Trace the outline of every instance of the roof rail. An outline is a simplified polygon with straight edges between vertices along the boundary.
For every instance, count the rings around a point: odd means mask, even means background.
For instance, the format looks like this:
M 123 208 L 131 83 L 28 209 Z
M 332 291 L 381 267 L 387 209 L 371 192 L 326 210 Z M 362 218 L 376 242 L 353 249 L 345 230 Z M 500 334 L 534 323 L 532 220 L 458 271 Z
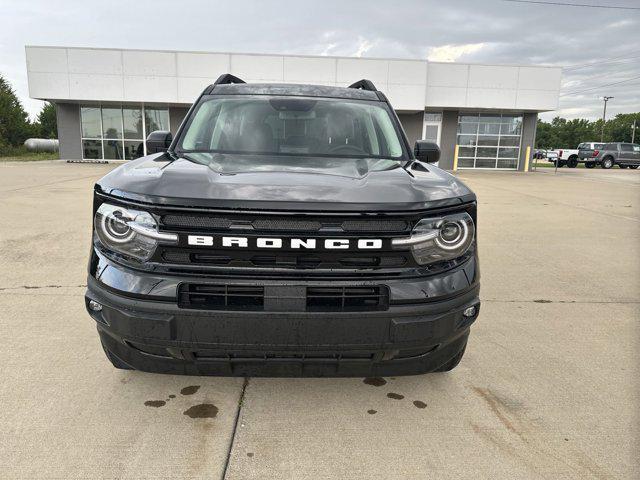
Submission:
M 246 83 L 245 81 L 231 74 L 227 73 L 219 76 L 215 82 L 214 82 L 213 86 L 225 84 L 235 84 Z
M 348 88 L 360 89 L 369 91 L 373 91 L 375 92 L 378 90 L 375 86 L 372 81 L 366 79 L 362 79 L 350 85 Z

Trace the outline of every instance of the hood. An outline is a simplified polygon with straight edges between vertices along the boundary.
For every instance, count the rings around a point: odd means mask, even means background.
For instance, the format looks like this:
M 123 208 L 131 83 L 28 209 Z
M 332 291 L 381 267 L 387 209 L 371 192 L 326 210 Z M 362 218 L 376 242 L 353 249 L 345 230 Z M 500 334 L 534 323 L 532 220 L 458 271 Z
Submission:
M 454 176 L 434 166 L 417 162 L 407 171 L 396 161 L 375 159 L 317 158 L 296 157 L 206 154 L 206 158 L 195 154 L 188 158 L 175 158 L 165 152 L 134 160 L 117 168 L 98 181 L 96 189 L 106 194 L 145 203 L 178 206 L 282 210 L 295 211 L 313 210 L 332 211 L 368 211 L 417 210 L 462 204 L 476 199 L 470 189 Z

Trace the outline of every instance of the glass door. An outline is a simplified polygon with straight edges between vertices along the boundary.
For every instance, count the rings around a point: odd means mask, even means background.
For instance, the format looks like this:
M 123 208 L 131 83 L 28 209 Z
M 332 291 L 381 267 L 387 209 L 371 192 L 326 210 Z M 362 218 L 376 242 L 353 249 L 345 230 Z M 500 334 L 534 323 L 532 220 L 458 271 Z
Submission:
M 442 113 L 429 113 L 425 112 L 424 116 L 423 129 L 422 136 L 423 140 L 434 142 L 440 146 L 441 133 L 442 121 Z
M 442 113 L 429 113 L 425 112 L 424 115 L 422 139 L 428 141 L 433 142 L 440 146 L 442 123 Z M 438 166 L 440 162 L 435 162 L 435 165 Z

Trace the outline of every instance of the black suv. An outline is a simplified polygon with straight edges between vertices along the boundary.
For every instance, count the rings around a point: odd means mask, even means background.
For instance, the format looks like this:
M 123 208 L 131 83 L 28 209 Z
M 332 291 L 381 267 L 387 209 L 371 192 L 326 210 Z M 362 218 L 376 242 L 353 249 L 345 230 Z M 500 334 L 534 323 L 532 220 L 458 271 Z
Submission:
M 147 140 L 148 150 L 157 152 L 118 167 L 95 184 L 93 237 L 85 305 L 96 324 L 106 355 L 117 368 L 195 375 L 281 376 L 385 376 L 452 370 L 463 357 L 470 329 L 480 310 L 476 227 L 476 197 L 460 180 L 427 162 L 438 161 L 438 146 L 418 140 L 413 151 L 390 104 L 371 82 L 364 79 L 348 88 L 304 85 L 248 84 L 227 73 L 202 92 L 173 138 L 169 132 L 153 132 Z

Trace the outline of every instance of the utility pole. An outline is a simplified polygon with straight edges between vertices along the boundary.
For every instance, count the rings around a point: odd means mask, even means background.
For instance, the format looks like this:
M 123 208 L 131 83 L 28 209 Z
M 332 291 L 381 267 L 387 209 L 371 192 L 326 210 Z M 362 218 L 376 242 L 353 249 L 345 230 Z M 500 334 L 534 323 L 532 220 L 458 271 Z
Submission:
M 612 96 L 605 96 L 602 98 L 604 102 L 604 106 L 602 122 L 601 135 L 601 144 L 604 140 L 604 130 L 606 119 L 606 113 L 607 103 L 609 100 L 615 98 Z
M 635 118 L 632 127 L 632 136 L 631 143 L 635 143 L 635 138 L 636 124 L 636 120 Z

